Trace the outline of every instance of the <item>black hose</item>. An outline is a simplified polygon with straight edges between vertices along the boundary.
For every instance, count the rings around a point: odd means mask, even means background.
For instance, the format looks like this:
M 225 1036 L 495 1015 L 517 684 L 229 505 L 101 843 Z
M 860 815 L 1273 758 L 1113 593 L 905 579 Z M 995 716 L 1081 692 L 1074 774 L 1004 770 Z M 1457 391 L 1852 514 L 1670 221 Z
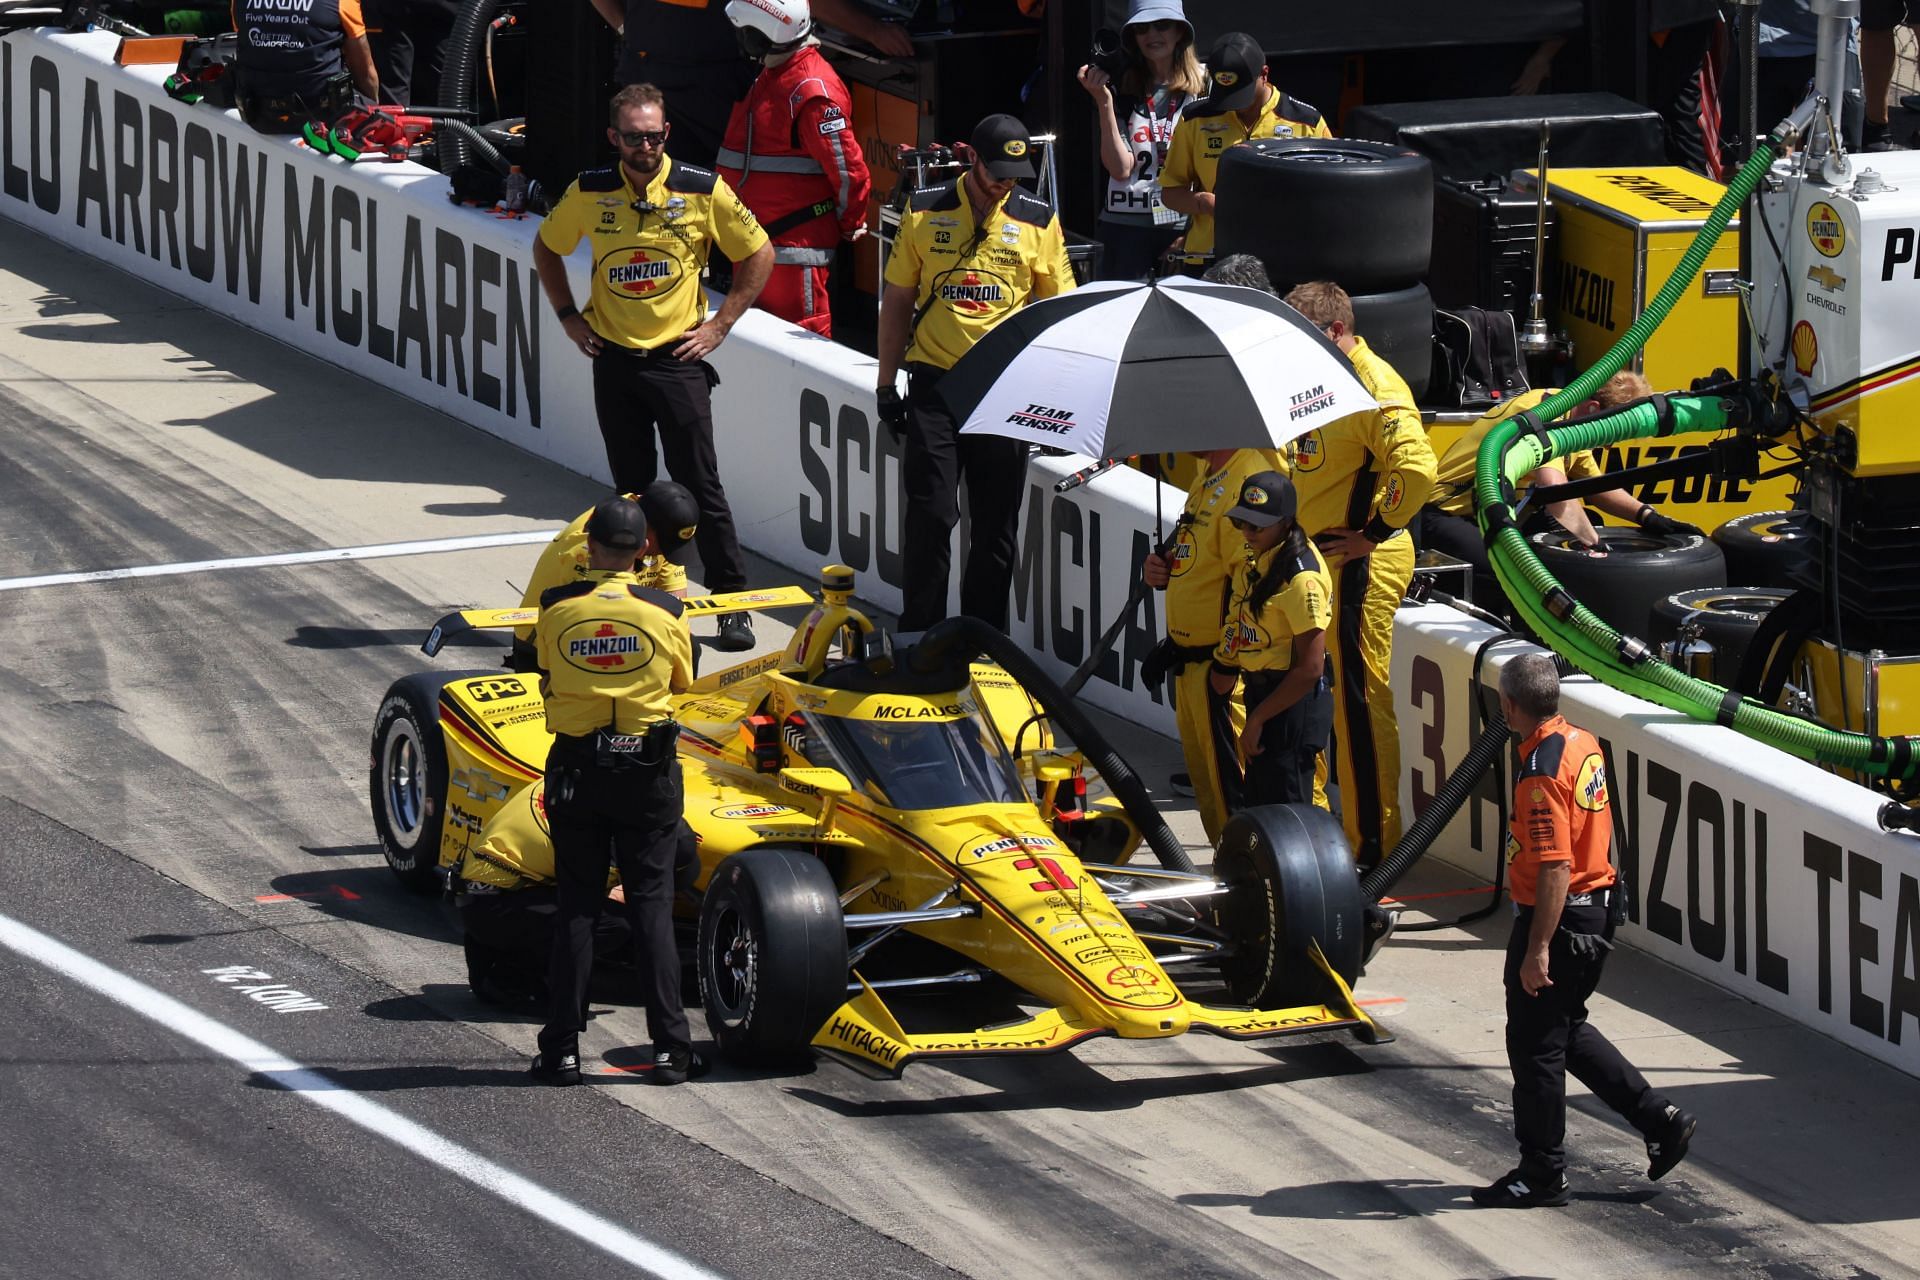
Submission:
M 464 113 L 466 119 L 476 116 L 473 91 L 478 59 L 485 42 L 486 32 L 505 0 L 468 0 L 454 21 L 453 29 L 447 41 L 444 68 L 440 81 L 440 107 Z M 439 158 L 441 171 L 449 177 L 461 167 L 475 161 L 468 149 L 477 139 L 477 135 L 449 129 L 443 136 L 446 146 Z
M 1088 762 L 1103 779 L 1165 869 L 1193 873 L 1195 865 L 1153 802 L 1146 787 L 1090 720 L 1029 654 L 1003 633 L 979 619 L 961 616 L 943 620 L 927 631 L 909 653 L 907 662 L 916 672 L 929 673 L 954 666 L 962 667 L 978 653 L 992 658 L 1027 690 L 1070 736 Z
M 453 118 L 443 118 L 435 122 L 434 130 L 436 138 L 454 144 L 443 149 L 441 156 L 443 173 L 450 177 L 455 170 L 465 164 L 483 162 L 503 175 L 509 174 L 512 166 L 502 153 L 482 134 L 464 121 Z M 450 167 L 448 162 L 454 161 L 456 156 L 464 157 Z M 465 148 L 472 148 L 469 155 Z
M 1361 888 L 1366 901 L 1377 902 L 1408 871 L 1469 798 L 1480 779 L 1506 749 L 1510 729 L 1496 711 L 1441 790 L 1404 834 L 1393 850 L 1379 865 L 1362 877 Z

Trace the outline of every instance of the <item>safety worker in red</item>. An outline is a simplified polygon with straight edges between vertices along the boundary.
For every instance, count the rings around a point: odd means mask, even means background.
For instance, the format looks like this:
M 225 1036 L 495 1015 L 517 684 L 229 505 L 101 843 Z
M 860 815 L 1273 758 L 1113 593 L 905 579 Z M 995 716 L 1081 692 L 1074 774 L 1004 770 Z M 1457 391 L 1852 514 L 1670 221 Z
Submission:
M 1215 187 L 1219 161 L 1228 148 L 1251 140 L 1276 137 L 1329 138 L 1332 133 L 1318 109 L 1290 97 L 1271 84 L 1263 48 L 1253 36 L 1234 31 L 1218 38 L 1205 60 L 1210 78 L 1208 97 L 1186 104 L 1176 125 L 1159 180 L 1164 207 L 1191 217 L 1184 244 L 1189 271 L 1197 272 L 1213 255 L 1215 228 Z
M 1434 487 L 1437 463 L 1420 413 L 1403 378 L 1355 333 L 1351 297 L 1336 284 L 1319 280 L 1295 287 L 1285 298 L 1344 352 L 1378 407 L 1315 430 L 1288 446 L 1302 527 L 1316 542 L 1334 573 L 1334 626 L 1329 647 L 1333 661 L 1336 747 L 1331 771 L 1340 786 L 1342 823 L 1358 862 L 1373 867 L 1399 841 L 1399 743 L 1389 671 L 1394 616 L 1412 580 L 1415 550 L 1407 529 Z
M 734 105 L 715 167 L 754 213 L 774 245 L 774 270 L 755 305 L 823 337 L 832 336 L 827 285 L 837 243 L 863 236 L 872 181 L 852 123 L 852 102 L 844 83 L 820 52 L 812 28 L 809 0 L 730 0 L 725 11 L 747 56 L 764 67 L 743 100 Z
M 1697 1120 L 1651 1088 L 1646 1080 L 1588 1020 L 1587 1002 L 1597 986 L 1617 923 L 1626 917 L 1611 853 L 1613 830 L 1604 754 L 1596 738 L 1560 716 L 1560 676 L 1552 656 L 1534 651 L 1508 660 L 1499 672 L 1501 714 L 1521 741 L 1506 859 L 1515 915 L 1505 960 L 1506 1046 L 1513 1079 L 1514 1126 L 1521 1164 L 1498 1180 L 1471 1193 L 1474 1203 L 1489 1207 L 1522 1208 L 1565 1205 L 1569 1199 L 1565 1151 L 1565 1078 L 1570 1073 L 1644 1136 L 1649 1162 L 1647 1177 L 1658 1181 L 1686 1156 Z

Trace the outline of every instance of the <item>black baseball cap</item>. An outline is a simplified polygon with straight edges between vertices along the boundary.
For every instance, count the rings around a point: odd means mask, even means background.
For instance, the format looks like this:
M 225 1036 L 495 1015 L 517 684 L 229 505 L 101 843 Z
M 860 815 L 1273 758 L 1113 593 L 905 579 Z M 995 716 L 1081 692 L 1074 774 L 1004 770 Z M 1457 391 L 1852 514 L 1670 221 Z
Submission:
M 1243 484 L 1238 505 L 1226 514 L 1228 519 L 1238 519 L 1263 528 L 1294 517 L 1297 511 L 1297 496 L 1295 488 L 1288 477 L 1276 471 L 1265 471 L 1249 477 Z
M 1031 147 L 1029 131 L 1023 123 L 1011 114 L 995 114 L 982 119 L 973 132 L 971 144 L 977 158 L 995 179 L 1032 178 L 1037 174 L 1030 155 Z
M 640 505 L 631 498 L 620 496 L 602 502 L 596 506 L 589 517 L 585 531 L 591 541 L 609 549 L 637 552 L 644 545 L 647 531 L 647 522 Z
M 1208 95 L 1204 100 L 1189 107 L 1188 111 L 1194 115 L 1215 114 L 1245 109 L 1256 101 L 1261 74 L 1266 65 L 1265 51 L 1255 38 L 1245 33 L 1231 32 L 1223 35 L 1214 43 L 1205 60 L 1210 78 Z
M 648 486 L 639 496 L 638 501 L 648 527 L 654 531 L 660 553 L 672 562 L 678 563 L 693 539 L 699 520 L 698 504 L 687 488 L 673 481 L 662 479 Z

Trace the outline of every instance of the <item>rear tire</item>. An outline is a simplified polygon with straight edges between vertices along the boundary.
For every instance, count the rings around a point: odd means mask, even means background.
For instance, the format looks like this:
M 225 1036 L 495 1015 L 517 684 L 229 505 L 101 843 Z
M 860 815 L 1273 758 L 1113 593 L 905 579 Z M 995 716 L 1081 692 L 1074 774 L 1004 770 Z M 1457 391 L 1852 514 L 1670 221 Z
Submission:
M 1262 259 L 1279 291 L 1310 280 L 1332 280 L 1352 295 L 1399 290 L 1424 280 L 1429 266 L 1433 221 L 1433 170 L 1428 158 L 1399 145 L 1348 139 L 1266 139 L 1230 148 L 1221 157 L 1216 182 L 1216 254 L 1251 253 Z
M 1357 871 L 1340 824 L 1330 813 L 1307 804 L 1252 806 L 1230 819 L 1215 857 L 1214 874 L 1230 888 L 1215 913 L 1219 925 L 1228 935 L 1235 953 L 1222 964 L 1222 973 L 1234 1001 L 1256 1008 L 1283 1008 L 1324 1003 L 1334 990 L 1308 952 L 1316 940 L 1334 971 L 1350 986 L 1359 977 L 1365 949 L 1364 906 Z
M 377 714 L 371 745 L 369 788 L 371 813 L 389 868 L 407 889 L 424 894 L 438 886 L 437 872 L 450 770 L 439 715 L 440 690 L 449 682 L 495 673 L 487 671 L 469 671 L 450 674 L 420 673 L 399 679 L 389 688 Z
M 1729 582 L 1774 588 L 1791 588 L 1795 570 L 1808 562 L 1813 553 L 1814 540 L 1807 512 L 1770 511 L 1744 514 L 1727 521 L 1713 531 L 1712 538 L 1724 555 Z
M 706 1023 L 722 1056 L 739 1065 L 785 1064 L 805 1059 L 820 1025 L 847 999 L 848 946 L 837 886 L 823 862 L 806 851 L 768 846 L 733 854 L 715 870 L 702 904 L 697 943 L 698 974 Z
M 1704 641 L 1713 646 L 1712 679 L 1723 686 L 1733 686 L 1757 629 L 1770 611 L 1792 593 L 1789 589 L 1734 586 L 1681 591 L 1654 605 L 1647 639 L 1658 644 L 1673 640 L 1683 625 L 1697 626 Z
M 1656 535 L 1631 527 L 1604 526 L 1597 529 L 1605 556 L 1592 557 L 1576 539 L 1565 533 L 1536 533 L 1528 540 L 1545 566 L 1576 599 L 1622 634 L 1644 637 L 1650 628 L 1653 607 L 1675 592 L 1726 585 L 1724 557 L 1712 541 L 1701 535 Z

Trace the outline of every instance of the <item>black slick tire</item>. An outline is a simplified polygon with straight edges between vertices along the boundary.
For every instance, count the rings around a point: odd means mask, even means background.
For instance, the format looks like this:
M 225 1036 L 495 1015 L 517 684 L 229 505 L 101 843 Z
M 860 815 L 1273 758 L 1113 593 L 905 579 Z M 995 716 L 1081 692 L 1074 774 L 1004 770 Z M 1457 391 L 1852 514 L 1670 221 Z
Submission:
M 1716 683 L 1732 686 L 1755 635 L 1767 614 L 1793 592 L 1786 588 L 1731 586 L 1716 588 L 1701 588 L 1676 593 L 1654 604 L 1647 639 L 1657 644 L 1674 640 L 1682 627 L 1697 628 L 1701 639 L 1713 647 L 1711 677 Z
M 1784 588 L 1793 585 L 1795 570 L 1806 564 L 1813 553 L 1814 540 L 1807 512 L 1768 511 L 1743 514 L 1723 523 L 1710 535 L 1725 557 L 1729 582 L 1769 587 Z
M 1335 972 L 1350 986 L 1359 977 L 1365 949 L 1363 901 L 1357 872 L 1339 820 L 1310 804 L 1254 806 L 1235 815 L 1224 830 L 1214 863 L 1214 873 L 1230 890 L 1216 901 L 1216 919 L 1234 949 L 1220 970 L 1234 1001 L 1255 1008 L 1286 1008 L 1323 1003 L 1333 994 L 1331 985 L 1309 954 L 1316 941 Z
M 438 887 L 437 872 L 448 785 L 449 767 L 439 712 L 440 690 L 454 680 L 497 674 L 488 670 L 444 674 L 430 671 L 401 678 L 388 689 L 377 714 L 372 738 L 369 777 L 369 799 L 375 826 L 389 868 L 409 890 L 424 893 Z
M 1389 292 L 1352 296 L 1356 333 L 1403 378 L 1416 401 L 1425 395 L 1430 381 L 1433 359 L 1434 303 L 1426 285 L 1420 284 Z
M 1216 178 L 1216 254 L 1251 253 L 1262 259 L 1280 292 L 1308 280 L 1332 280 L 1353 295 L 1400 290 L 1423 280 L 1429 267 L 1433 221 L 1433 174 L 1430 159 L 1400 145 L 1349 139 L 1258 139 L 1223 153 Z
M 806 1060 L 810 1042 L 823 1023 L 847 998 L 847 938 L 836 885 L 825 865 L 808 851 L 765 846 L 730 855 L 714 872 L 701 905 L 696 958 L 706 1024 L 722 1056 L 740 1066 L 782 1065 Z
M 1537 533 L 1528 539 L 1544 565 L 1575 599 L 1623 634 L 1644 637 L 1649 629 L 1653 606 L 1678 591 L 1726 585 L 1725 561 L 1716 545 L 1705 536 L 1651 534 L 1634 527 L 1604 526 L 1596 529 L 1604 555 L 1591 555 L 1571 534 Z

